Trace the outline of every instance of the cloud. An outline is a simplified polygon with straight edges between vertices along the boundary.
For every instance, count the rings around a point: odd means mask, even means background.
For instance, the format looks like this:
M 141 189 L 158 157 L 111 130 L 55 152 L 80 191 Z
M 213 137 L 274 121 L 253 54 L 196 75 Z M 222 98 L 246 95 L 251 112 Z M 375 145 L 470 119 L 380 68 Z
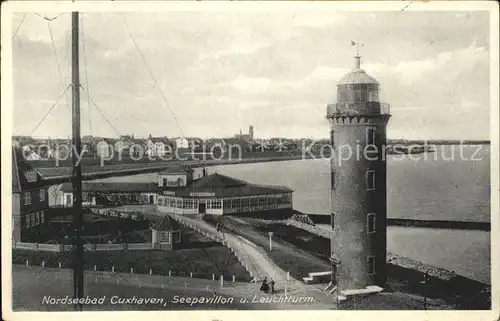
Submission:
M 264 92 L 270 90 L 271 79 L 267 78 L 256 78 L 240 76 L 231 82 L 233 87 L 241 91 L 254 92 L 259 92 L 257 93 Z
M 226 136 L 254 124 L 257 135 L 328 136 L 328 123 L 325 119 L 326 104 L 335 101 L 337 81 L 353 66 L 354 49 L 350 45 L 350 39 L 362 42 L 363 68 L 380 81 L 383 101 L 392 103 L 394 114 L 389 124 L 389 132 L 406 137 L 418 134 L 441 137 L 489 136 L 489 97 L 488 14 L 473 12 L 457 16 L 457 12 L 325 12 L 314 15 L 299 12 L 255 13 L 250 12 L 228 13 L 179 12 L 175 13 L 130 13 L 124 14 L 84 13 L 81 20 L 86 52 L 86 63 L 81 56 L 81 82 L 85 88 L 88 74 L 90 94 L 118 131 L 128 132 L 133 128 L 137 136 L 157 135 L 178 136 L 181 132 L 174 119 L 174 114 L 187 136 Z M 14 128 L 16 132 L 27 132 L 46 110 L 45 103 L 56 99 L 61 91 L 58 69 L 46 21 L 29 14 L 20 29 L 13 44 L 14 56 Z M 51 23 L 60 71 L 66 79 L 70 76 L 69 15 L 65 14 Z M 97 110 L 93 107 L 83 113 L 83 134 L 90 132 L 90 121 L 95 135 L 116 135 Z M 38 132 L 53 136 L 67 136 L 71 130 L 54 115 L 47 118 L 48 125 L 41 126 Z M 464 130 L 465 119 L 474 115 L 474 130 Z M 128 25 L 147 65 L 124 27 L 123 18 Z M 56 110 L 66 119 L 65 108 L 59 105 Z M 23 15 L 18 15 L 12 25 L 17 26 Z M 86 95 L 82 95 L 82 106 L 87 106 Z M 147 68 L 152 70 L 156 83 Z

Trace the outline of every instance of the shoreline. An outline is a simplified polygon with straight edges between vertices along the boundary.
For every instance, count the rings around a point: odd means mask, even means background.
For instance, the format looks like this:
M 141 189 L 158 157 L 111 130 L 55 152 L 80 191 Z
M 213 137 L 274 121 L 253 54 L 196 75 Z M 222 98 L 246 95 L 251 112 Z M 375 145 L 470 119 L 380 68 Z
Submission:
M 399 226 L 403 227 L 426 228 L 461 230 L 468 230 L 491 231 L 491 222 L 471 221 L 447 220 L 410 219 L 412 218 L 387 218 L 386 220 L 387 226 Z M 330 216 L 327 214 L 310 214 L 302 213 L 301 215 L 307 215 L 316 224 L 330 224 Z

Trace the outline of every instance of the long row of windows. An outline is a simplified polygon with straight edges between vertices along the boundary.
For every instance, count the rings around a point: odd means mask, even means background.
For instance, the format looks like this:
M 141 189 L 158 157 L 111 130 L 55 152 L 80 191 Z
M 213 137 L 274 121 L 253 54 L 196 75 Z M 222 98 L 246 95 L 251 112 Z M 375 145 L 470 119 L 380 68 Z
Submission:
M 44 223 L 45 219 L 44 211 L 40 211 L 42 212 L 36 212 L 25 216 L 25 224 L 26 228 L 28 228 L 36 226 Z
M 291 203 L 291 194 L 279 194 L 277 195 L 272 195 L 253 197 L 245 197 L 225 200 L 223 201 L 224 208 L 230 208 L 235 209 L 248 207 L 269 206 L 288 204 Z
M 355 89 L 350 89 L 348 90 L 339 90 L 338 95 L 338 101 L 344 102 L 348 101 L 349 102 L 379 102 L 379 95 L 378 90 Z
M 245 197 L 230 199 L 221 199 L 219 198 L 207 199 L 206 204 L 206 209 L 220 209 L 224 208 L 229 209 L 235 209 L 248 207 L 267 206 L 282 205 L 291 203 L 291 193 L 272 195 L 253 197 Z M 186 198 L 170 197 L 166 196 L 162 197 L 158 197 L 158 205 L 175 208 L 194 209 L 198 208 L 199 200 L 194 198 Z
M 24 192 L 24 205 L 31 205 L 32 203 L 32 196 L 31 191 L 27 191 L 29 192 Z M 45 189 L 41 189 L 40 191 L 39 189 L 39 196 L 40 202 L 44 202 L 46 199 L 46 191 Z
M 198 201 L 197 199 L 187 198 L 183 199 L 183 198 L 172 197 L 164 196 L 166 197 L 159 196 L 158 199 L 158 205 L 163 206 L 174 208 L 185 209 L 194 209 L 198 208 Z
M 163 181 L 163 186 L 170 187 L 184 186 L 184 180 L 181 178 L 173 179 L 163 178 L 162 183 Z

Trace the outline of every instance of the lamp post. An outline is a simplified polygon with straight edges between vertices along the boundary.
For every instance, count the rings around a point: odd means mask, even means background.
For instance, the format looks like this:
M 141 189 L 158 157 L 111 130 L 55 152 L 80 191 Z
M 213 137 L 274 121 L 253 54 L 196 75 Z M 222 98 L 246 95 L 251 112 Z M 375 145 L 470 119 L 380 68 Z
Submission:
M 427 310 L 427 289 L 428 275 L 428 271 L 426 271 L 423 276 L 423 280 L 419 283 L 423 284 L 424 300 L 424 310 Z

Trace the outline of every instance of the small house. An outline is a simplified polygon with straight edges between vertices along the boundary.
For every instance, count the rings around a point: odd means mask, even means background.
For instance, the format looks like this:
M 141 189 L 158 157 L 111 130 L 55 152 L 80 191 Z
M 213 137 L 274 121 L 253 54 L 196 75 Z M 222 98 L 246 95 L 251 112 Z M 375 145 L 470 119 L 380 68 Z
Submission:
M 167 214 L 163 219 L 159 221 L 151 227 L 152 235 L 152 248 L 160 250 L 170 250 L 174 249 L 176 244 L 181 242 L 181 229 L 179 223 L 174 220 Z

